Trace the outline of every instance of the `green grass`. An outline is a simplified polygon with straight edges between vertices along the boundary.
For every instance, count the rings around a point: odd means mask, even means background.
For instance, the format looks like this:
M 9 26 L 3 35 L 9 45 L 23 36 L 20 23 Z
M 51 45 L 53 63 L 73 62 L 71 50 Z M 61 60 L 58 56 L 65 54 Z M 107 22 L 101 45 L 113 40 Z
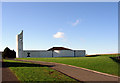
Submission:
M 100 55 L 102 56 L 90 57 L 60 57 L 54 58 L 56 57 L 52 58 L 18 58 L 18 59 L 33 60 L 40 61 L 53 62 L 62 63 L 76 66 L 85 68 L 98 71 L 101 72 L 110 74 L 118 76 L 120 76 L 120 74 L 118 74 L 118 66 L 120 69 L 120 64 L 116 62 L 109 58 L 109 57 L 118 56 L 116 55 Z
M 5 66 L 10 68 L 15 74 L 20 81 L 25 81 L 23 82 L 28 81 L 26 82 L 31 81 L 77 81 L 57 71 L 52 69 L 45 66 L 42 66 L 38 64 L 35 64 L 27 62 L 16 61 L 10 60 L 4 60 L 5 64 L 4 64 Z

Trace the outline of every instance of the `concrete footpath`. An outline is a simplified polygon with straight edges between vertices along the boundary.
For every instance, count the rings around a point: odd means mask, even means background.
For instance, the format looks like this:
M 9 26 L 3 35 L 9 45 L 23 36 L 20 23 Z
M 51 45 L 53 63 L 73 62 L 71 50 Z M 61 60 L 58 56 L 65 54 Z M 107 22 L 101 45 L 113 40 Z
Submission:
M 54 69 L 60 72 L 73 78 L 79 81 L 81 81 L 87 83 L 120 83 L 120 77 L 108 74 L 95 71 L 87 69 L 74 66 L 70 65 L 63 64 L 51 62 L 38 61 L 28 60 L 18 60 L 16 61 L 21 61 L 34 63 L 38 64 L 52 66 L 50 68 Z
M 20 83 L 20 82 L 12 71 L 7 67 L 6 68 L 3 61 L 2 63 L 2 83 Z

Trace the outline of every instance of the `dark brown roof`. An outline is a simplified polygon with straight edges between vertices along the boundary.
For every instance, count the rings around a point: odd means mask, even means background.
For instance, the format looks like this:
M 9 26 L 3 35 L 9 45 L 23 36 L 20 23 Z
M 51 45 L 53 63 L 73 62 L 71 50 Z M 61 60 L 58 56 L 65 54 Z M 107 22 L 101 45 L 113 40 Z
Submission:
M 67 48 L 61 47 L 54 47 L 49 49 L 48 50 L 48 51 L 59 50 L 72 50 Z

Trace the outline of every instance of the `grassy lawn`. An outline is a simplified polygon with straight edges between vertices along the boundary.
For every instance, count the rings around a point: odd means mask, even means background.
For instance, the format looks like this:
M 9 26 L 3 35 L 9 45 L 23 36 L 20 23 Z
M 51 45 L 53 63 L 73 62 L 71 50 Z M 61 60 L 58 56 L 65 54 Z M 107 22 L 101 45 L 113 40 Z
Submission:
M 31 81 L 49 81 L 47 82 L 52 81 L 77 81 L 59 72 L 57 72 L 57 71 L 47 67 L 43 65 L 35 64 L 27 62 L 16 61 L 10 60 L 4 60 L 5 63 L 4 64 L 5 67 L 8 67 L 16 74 L 17 78 L 21 81 L 25 81 L 23 82 L 28 81 L 26 82 Z
M 33 60 L 40 61 L 53 62 L 62 63 L 76 66 L 85 68 L 95 70 L 101 72 L 110 74 L 118 76 L 120 76 L 120 74 L 118 74 L 118 66 L 120 69 L 120 64 L 114 61 L 110 58 L 108 57 L 116 56 L 118 55 L 100 55 L 102 56 L 90 57 L 58 57 L 54 58 L 56 57 L 52 58 L 18 58 L 18 59 Z

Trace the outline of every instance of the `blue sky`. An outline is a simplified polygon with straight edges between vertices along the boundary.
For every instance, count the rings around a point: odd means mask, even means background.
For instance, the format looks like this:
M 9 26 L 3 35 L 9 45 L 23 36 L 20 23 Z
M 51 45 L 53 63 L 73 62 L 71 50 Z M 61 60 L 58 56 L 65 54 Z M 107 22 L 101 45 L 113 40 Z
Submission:
M 3 2 L 2 5 L 2 47 L 0 47 L 0 50 L 4 50 L 5 47 L 8 47 L 12 49 L 16 50 L 16 35 L 22 30 L 23 30 L 24 38 L 23 43 L 24 41 L 24 50 L 46 50 L 54 46 L 60 46 L 69 48 L 77 50 L 86 50 L 87 54 L 106 53 L 114 53 L 118 52 L 118 3 L 116 2 L 84 2 L 86 3 L 80 2 L 75 2 L 77 3 L 71 2 L 60 2 L 62 3 L 49 2 L 43 3 L 45 2 L 7 2 Z

